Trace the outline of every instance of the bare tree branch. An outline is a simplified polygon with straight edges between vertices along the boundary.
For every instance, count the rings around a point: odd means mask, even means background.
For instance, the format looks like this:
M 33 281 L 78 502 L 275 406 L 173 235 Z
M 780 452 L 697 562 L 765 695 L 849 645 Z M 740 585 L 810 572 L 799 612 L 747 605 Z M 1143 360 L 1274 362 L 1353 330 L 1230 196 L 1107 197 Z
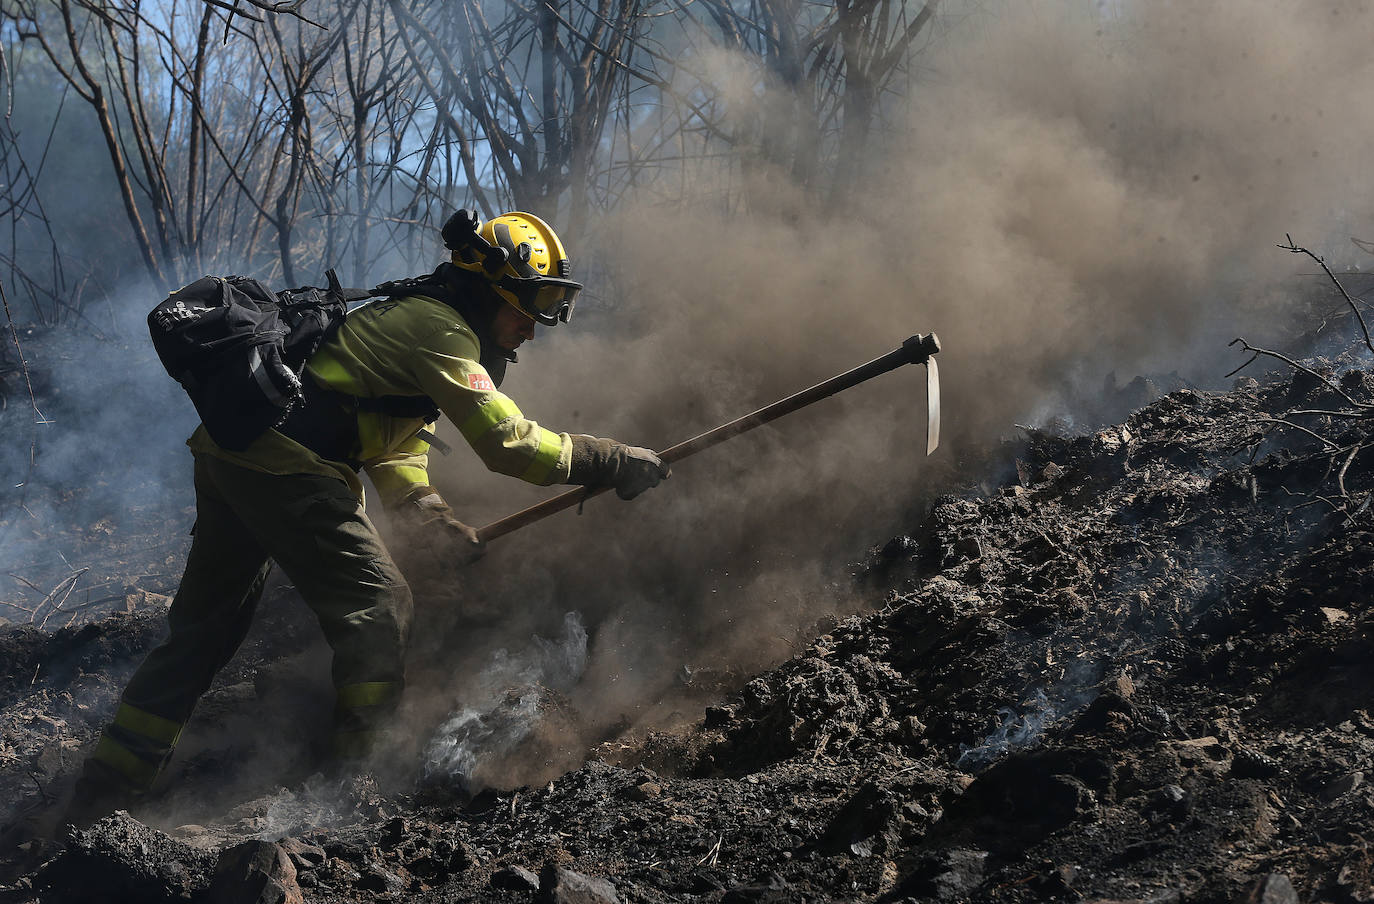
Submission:
M 1291 253 L 1306 254 L 1318 263 L 1340 292 L 1355 315 L 1361 328 L 1365 345 L 1370 351 L 1374 353 L 1374 342 L 1371 338 L 1370 332 L 1361 312 L 1355 302 L 1321 257 L 1308 249 L 1295 245 L 1290 235 L 1286 234 L 1287 244 L 1276 246 Z

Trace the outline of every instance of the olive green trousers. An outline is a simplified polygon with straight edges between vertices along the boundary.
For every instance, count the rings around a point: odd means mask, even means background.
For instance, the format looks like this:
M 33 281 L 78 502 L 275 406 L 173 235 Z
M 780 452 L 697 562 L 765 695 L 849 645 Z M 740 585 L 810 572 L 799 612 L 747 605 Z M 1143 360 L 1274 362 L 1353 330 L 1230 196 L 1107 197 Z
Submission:
M 357 498 L 342 481 L 318 475 L 272 475 L 240 467 L 208 455 L 195 456 L 197 521 L 184 575 L 168 613 L 170 633 L 134 673 L 92 759 L 115 772 L 133 788 L 148 788 L 165 766 L 198 700 L 244 639 L 274 560 L 285 572 L 315 614 L 333 651 L 332 675 L 336 691 L 334 752 L 345 757 L 366 754 L 399 699 L 404 681 L 404 652 L 413 609 L 410 591 Z

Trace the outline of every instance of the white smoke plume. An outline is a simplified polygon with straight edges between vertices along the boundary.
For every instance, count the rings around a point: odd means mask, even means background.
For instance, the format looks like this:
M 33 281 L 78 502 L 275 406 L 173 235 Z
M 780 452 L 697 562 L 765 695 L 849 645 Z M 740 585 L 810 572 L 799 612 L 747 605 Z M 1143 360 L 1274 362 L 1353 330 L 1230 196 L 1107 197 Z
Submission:
M 587 660 L 587 631 L 578 612 L 566 613 L 560 635 L 552 640 L 536 635 L 527 647 L 514 653 L 502 648 L 493 652 L 459 709 L 440 725 L 431 739 L 425 755 L 425 777 L 429 782 L 448 780 L 461 787 L 480 789 L 485 765 L 510 753 L 538 727 L 541 703 L 548 691 L 565 692 L 582 676 Z

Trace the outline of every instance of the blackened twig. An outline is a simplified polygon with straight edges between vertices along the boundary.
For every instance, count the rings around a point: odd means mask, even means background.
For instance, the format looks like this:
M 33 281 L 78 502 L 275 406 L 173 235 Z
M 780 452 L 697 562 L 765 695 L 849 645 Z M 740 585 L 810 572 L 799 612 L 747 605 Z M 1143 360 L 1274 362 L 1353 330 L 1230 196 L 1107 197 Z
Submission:
M 1363 444 L 1356 444 L 1351 450 L 1349 454 L 1346 458 L 1338 474 L 1337 479 L 1338 486 L 1343 497 L 1350 498 L 1345 486 L 1345 476 L 1351 464 L 1358 453 L 1364 447 Z
M 1257 352 L 1241 365 L 1224 375 L 1223 379 L 1229 378 L 1250 365 L 1252 363 L 1259 357 L 1259 353 Z M 1234 345 L 1234 342 L 1230 344 Z
M 47 594 L 37 585 L 23 577 L 13 572 L 8 572 L 9 576 L 22 583 L 38 593 L 42 594 L 46 597 Z
M 1333 442 L 1308 428 L 1302 426 L 1280 418 L 1257 418 L 1256 420 L 1261 423 L 1267 423 L 1291 427 L 1308 435 L 1322 443 L 1326 451 L 1339 451 L 1339 446 Z
M 1245 350 L 1272 357 L 1282 361 L 1295 369 L 1300 370 L 1323 382 L 1357 408 L 1364 409 L 1371 407 L 1355 399 L 1335 382 L 1327 377 L 1281 353 L 1257 347 L 1251 345 L 1243 337 L 1239 337 L 1227 344 L 1229 348 L 1239 343 Z
M 1353 419 L 1363 419 L 1374 416 L 1374 411 L 1369 410 L 1359 411 L 1342 411 L 1323 409 L 1297 409 L 1286 412 L 1285 417 L 1290 417 L 1296 415 L 1306 415 Z
M 1330 499 L 1320 494 L 1313 494 L 1316 500 L 1320 500 L 1330 506 L 1332 512 L 1344 511 L 1346 506 L 1337 504 Z
M 1374 342 L 1371 338 L 1370 332 L 1361 312 L 1355 302 L 1322 258 L 1307 248 L 1296 246 L 1290 235 L 1284 234 L 1288 245 L 1277 245 L 1282 249 L 1294 253 L 1306 254 L 1319 264 L 1340 292 L 1355 315 L 1362 330 L 1365 344 L 1370 351 L 1374 353 Z
M 1366 493 L 1364 500 L 1361 504 L 1355 511 L 1348 514 L 1345 526 L 1348 527 L 1353 526 L 1355 518 L 1364 513 L 1369 507 L 1374 498 L 1374 493 Z
M 79 578 L 90 569 L 84 568 L 64 578 L 35 610 L 34 618 L 37 619 L 37 613 L 42 610 L 44 606 L 65 588 L 65 592 L 61 599 L 57 601 L 45 615 L 42 622 L 37 626 L 41 629 L 45 627 L 52 614 L 62 610 L 62 606 L 74 591 Z
M 37 405 L 29 370 L 20 344 L 16 326 L 13 318 L 4 287 L 4 283 L 0 280 L 0 301 L 3 305 L 10 331 L 12 340 L 19 358 L 21 369 L 23 373 L 33 409 L 36 416 L 36 423 L 43 424 L 53 423 L 42 414 Z

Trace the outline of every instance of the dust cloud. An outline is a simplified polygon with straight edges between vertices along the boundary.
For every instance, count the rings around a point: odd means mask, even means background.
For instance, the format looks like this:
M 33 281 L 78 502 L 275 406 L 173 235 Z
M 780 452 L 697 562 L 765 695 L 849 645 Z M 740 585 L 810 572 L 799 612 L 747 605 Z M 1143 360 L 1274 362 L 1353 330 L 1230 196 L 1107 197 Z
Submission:
M 960 484 L 960 463 L 982 444 L 1073 405 L 1107 376 L 1175 370 L 1206 386 L 1239 363 L 1224 344 L 1238 333 L 1259 342 L 1292 334 L 1292 286 L 1312 265 L 1273 248 L 1287 233 L 1342 266 L 1364 261 L 1348 237 L 1371 238 L 1366 188 L 1374 113 L 1358 86 L 1372 84 L 1367 47 L 1374 11 L 1357 2 L 980 2 L 946 2 L 908 83 L 882 100 L 891 129 L 873 135 L 864 158 L 844 161 L 855 178 L 839 200 L 799 184 L 761 159 L 742 169 L 703 159 L 675 186 L 649 185 L 571 241 L 575 267 L 590 286 L 573 324 L 541 332 L 503 386 L 529 416 L 558 431 L 591 433 L 661 449 L 893 349 L 912 333 L 934 331 L 943 339 L 944 443 L 935 457 L 924 459 L 924 378 L 908 367 L 681 463 L 670 481 L 629 504 L 607 496 L 494 542 L 485 560 L 455 575 L 414 575 L 418 608 L 409 709 L 420 746 L 449 715 L 478 704 L 494 650 L 531 650 L 531 637 L 558 637 L 568 611 L 587 619 L 587 659 L 579 682 L 560 692 L 585 732 L 527 768 L 530 782 L 578 762 L 587 746 L 607 737 L 699 718 L 705 699 L 798 650 L 832 618 L 880 601 L 849 573 L 875 543 L 917 528 L 930 498 Z M 166 414 L 153 423 L 119 424 L 120 404 L 101 409 L 102 456 L 137 462 L 159 449 L 148 492 L 190 506 L 184 399 L 158 369 L 144 361 L 156 382 L 137 380 L 119 395 Z M 485 472 L 449 424 L 440 428 L 454 455 L 432 455 L 432 478 L 464 520 L 480 526 L 552 493 Z M 765 122 L 789 106 L 747 62 L 719 52 L 705 62 L 728 98 L 727 122 Z M 51 469 L 78 468 L 90 450 L 52 456 Z M 771 146 L 810 139 L 793 127 Z M 120 504 L 101 495 L 100 512 Z
M 651 725 L 700 714 L 688 704 L 693 668 L 737 676 L 793 653 L 820 617 L 870 604 L 843 567 L 894 533 L 915 530 L 926 500 L 952 485 L 961 455 L 1027 421 L 1061 410 L 1102 384 L 1104 376 L 1170 371 L 1211 387 L 1237 362 L 1224 344 L 1239 333 L 1256 340 L 1290 335 L 1294 275 L 1312 267 L 1274 248 L 1288 233 L 1343 265 L 1360 259 L 1347 237 L 1369 236 L 1365 184 L 1374 110 L 1359 95 L 1374 65 L 1364 47 L 1374 10 L 1348 2 L 947 4 L 905 94 L 885 99 L 898 128 L 874 138 L 843 201 L 824 203 L 762 162 L 742 172 L 703 161 L 690 174 L 688 196 L 664 201 L 661 188 L 631 198 L 576 243 L 574 261 L 592 259 L 612 299 L 585 303 L 577 319 L 528 347 L 505 387 L 529 415 L 552 427 L 662 448 L 890 350 L 912 333 L 935 330 L 943 341 L 945 445 L 935 459 L 923 460 L 924 380 L 916 367 L 899 371 L 681 464 L 667 484 L 629 505 L 604 498 L 496 542 L 439 620 L 479 619 L 495 599 L 504 623 L 545 631 L 570 608 L 589 614 L 592 637 L 586 676 L 570 696 L 590 725 Z M 436 479 L 467 520 L 484 523 L 545 495 L 474 473 L 474 460 L 463 449 L 450 461 L 435 461 Z M 777 99 L 749 64 L 720 54 L 713 73 L 733 101 L 729 116 L 756 122 Z M 428 654 L 461 657 L 451 646 Z

